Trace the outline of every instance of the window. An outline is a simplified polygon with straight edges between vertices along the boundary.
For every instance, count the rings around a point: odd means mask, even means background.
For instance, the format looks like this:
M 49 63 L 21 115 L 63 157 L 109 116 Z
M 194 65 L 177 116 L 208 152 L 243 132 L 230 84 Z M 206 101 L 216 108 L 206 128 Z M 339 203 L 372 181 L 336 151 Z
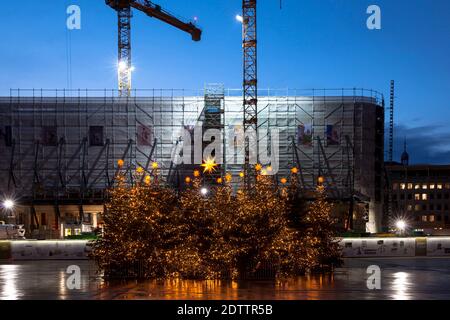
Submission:
M 435 184 L 430 184 L 430 189 L 435 189 Z
M 395 195 L 392 195 L 392 199 L 395 200 L 397 200 L 397 195 L 393 194 Z
M 450 183 L 446 183 L 445 186 L 446 189 L 450 189 Z
M 449 221 L 449 217 L 450 216 L 446 215 L 444 217 L 445 222 L 448 222 Z
M 394 183 L 392 187 L 394 189 L 392 190 L 397 190 L 398 188 L 398 183 Z
M 72 234 L 72 230 L 69 228 L 65 228 L 65 237 L 73 235 Z
M 104 131 L 104 127 L 102 126 L 90 126 L 89 129 L 89 138 L 90 146 L 103 146 L 104 144 L 104 139 L 103 135 Z
M 422 217 L 422 222 L 427 222 L 427 216 L 426 215 L 422 215 L 421 219 Z
M 445 193 L 444 196 L 445 199 L 449 199 L 450 198 L 450 194 L 449 193 Z
M 428 188 L 427 184 L 423 184 L 422 187 L 422 189 L 426 190 Z
M 401 194 L 400 197 L 401 200 L 404 200 L 405 198 L 405 194 Z
M 440 204 L 437 205 L 437 210 L 440 211 L 442 210 L 442 205 Z
M 422 200 L 427 200 L 427 198 L 428 198 L 426 193 L 423 193 L 422 196 Z
M 415 200 L 420 200 L 420 194 L 415 194 L 414 197 Z
M 443 187 L 443 185 L 441 184 L 437 184 L 437 189 L 442 189 Z
M 88 224 L 91 223 L 91 213 L 83 213 L 83 222 Z
M 412 211 L 412 205 L 408 205 L 407 207 L 407 211 Z
M 412 194 L 408 194 L 408 200 L 412 200 Z
M 432 204 L 429 205 L 429 210 L 434 210 L 434 205 Z
M 435 199 L 434 194 L 430 194 L 430 199 L 434 199 L 434 197 Z
M 5 146 L 10 147 L 12 146 L 12 127 L 10 126 L 5 126 L 5 131 L 4 135 L 5 141 Z
M 420 205 L 416 204 L 414 208 L 415 211 L 420 211 Z
M 424 204 L 423 206 L 422 204 L 422 209 L 423 211 L 427 210 L 427 206 Z
M 438 193 L 437 195 L 437 199 L 442 199 L 442 194 Z
M 415 187 L 416 190 L 420 189 L 420 185 L 418 184 L 416 184 Z
M 429 221 L 432 222 L 436 221 L 435 220 L 435 216 L 434 215 L 430 215 L 429 217 Z
M 406 188 L 406 184 L 405 183 L 401 183 L 400 185 L 400 189 L 404 190 Z
M 413 189 L 413 184 L 412 183 L 408 183 L 407 186 L 407 187 L 409 190 Z
M 441 215 L 437 215 L 437 221 L 441 221 L 442 220 L 442 216 Z

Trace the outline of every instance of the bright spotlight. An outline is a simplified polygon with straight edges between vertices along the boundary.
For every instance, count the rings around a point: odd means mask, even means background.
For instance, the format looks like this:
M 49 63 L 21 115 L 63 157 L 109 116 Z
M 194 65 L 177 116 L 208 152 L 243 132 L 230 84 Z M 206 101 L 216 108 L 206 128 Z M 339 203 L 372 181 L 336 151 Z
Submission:
M 118 67 L 119 71 L 123 71 L 127 69 L 127 63 L 124 61 L 120 61 L 118 65 Z
M 4 208 L 9 210 L 13 208 L 14 206 L 14 202 L 15 201 L 8 199 L 3 202 L 3 206 Z
M 399 231 L 404 231 L 406 229 L 406 225 L 405 221 L 401 220 L 397 221 L 396 224 L 397 229 L 401 230 Z
M 244 20 L 242 16 L 238 14 L 237 13 L 236 17 L 235 17 L 238 22 L 243 23 Z
M 208 189 L 204 187 L 200 189 L 200 191 L 202 195 L 207 195 L 208 193 Z

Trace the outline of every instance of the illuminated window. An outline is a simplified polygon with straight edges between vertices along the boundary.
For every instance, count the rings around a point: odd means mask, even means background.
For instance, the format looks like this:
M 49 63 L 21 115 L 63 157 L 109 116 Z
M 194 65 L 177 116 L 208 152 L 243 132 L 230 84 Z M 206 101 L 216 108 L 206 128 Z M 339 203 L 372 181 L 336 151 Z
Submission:
M 72 234 L 72 229 L 68 228 L 66 228 L 65 231 L 65 237 L 73 235 Z
M 430 184 L 430 189 L 435 189 L 435 184 Z
M 416 204 L 414 208 L 415 211 L 420 211 L 420 207 L 421 209 L 420 205 Z
M 436 221 L 435 220 L 435 216 L 434 215 L 430 215 L 429 217 L 429 221 L 432 222 Z
M 408 205 L 407 207 L 407 211 L 412 211 L 412 205 Z
M 422 195 L 422 200 L 427 200 L 427 195 L 428 194 L 424 193 Z
M 401 183 L 400 185 L 400 189 L 404 190 L 406 188 L 406 184 L 405 183 Z
M 413 184 L 412 183 L 408 183 L 407 186 L 407 187 L 409 190 L 413 189 Z
M 423 184 L 422 187 L 422 189 L 426 190 L 428 188 L 427 184 Z
M 415 187 L 416 191 L 418 189 L 420 189 L 420 185 L 418 184 L 416 184 Z
M 441 184 L 437 184 L 437 189 L 442 189 L 443 187 L 443 185 Z
M 424 215 L 421 217 L 423 222 L 426 222 L 427 221 L 427 217 L 428 216 Z
M 414 196 L 415 200 L 420 200 L 420 194 L 415 194 Z
M 450 189 L 450 185 L 448 182 L 446 185 L 445 183 L 445 188 L 448 189 Z
M 392 190 L 397 190 L 398 188 L 398 184 L 396 183 L 394 183 L 392 188 L 394 189 Z

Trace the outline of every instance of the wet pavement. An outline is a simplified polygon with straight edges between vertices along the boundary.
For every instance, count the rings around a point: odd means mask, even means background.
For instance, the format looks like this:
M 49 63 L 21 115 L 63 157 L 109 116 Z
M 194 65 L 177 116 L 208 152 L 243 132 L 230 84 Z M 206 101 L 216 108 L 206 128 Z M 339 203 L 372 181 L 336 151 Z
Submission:
M 244 282 L 228 281 L 185 281 L 178 280 L 156 281 L 133 281 L 118 283 L 105 283 L 97 272 L 94 264 L 89 261 L 48 261 L 0 262 L 0 300 L 33 299 L 200 299 L 285 299 L 293 300 L 318 299 L 450 299 L 450 258 L 417 258 L 368 258 L 346 259 L 344 267 L 336 269 L 334 275 L 313 275 L 281 281 L 248 281 Z M 371 290 L 367 289 L 367 266 L 376 265 L 381 268 L 381 290 Z M 69 289 L 66 283 L 70 275 L 65 272 L 70 265 L 79 265 L 81 272 L 81 289 Z

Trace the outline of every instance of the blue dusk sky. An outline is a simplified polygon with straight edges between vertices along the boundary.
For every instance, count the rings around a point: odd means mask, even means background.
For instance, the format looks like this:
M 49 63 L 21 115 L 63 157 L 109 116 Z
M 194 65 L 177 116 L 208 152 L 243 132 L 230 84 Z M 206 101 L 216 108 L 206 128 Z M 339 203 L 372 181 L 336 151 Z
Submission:
M 410 156 L 413 163 L 450 163 L 450 102 L 450 0 L 284 0 L 280 11 L 280 0 L 258 0 L 258 75 L 260 88 L 366 88 L 381 91 L 389 101 L 389 80 L 396 80 L 396 159 L 403 150 L 403 139 L 407 137 Z M 4 2 L 1 13 L 3 41 L 0 59 L 2 66 L 0 77 L 0 95 L 8 96 L 11 88 L 116 88 L 117 26 L 117 14 L 101 0 L 24 0 Z M 154 0 L 162 7 L 187 19 L 198 17 L 198 24 L 203 30 L 202 42 L 193 42 L 187 34 L 137 11 L 132 21 L 132 56 L 136 71 L 133 76 L 133 87 L 138 89 L 165 88 L 201 89 L 207 83 L 222 83 L 228 88 L 240 88 L 242 80 L 241 25 L 234 18 L 241 10 L 241 0 Z M 66 27 L 66 8 L 73 4 L 81 7 L 81 30 L 68 31 Z M 370 30 L 366 27 L 367 7 L 374 4 L 381 8 L 381 30 Z

